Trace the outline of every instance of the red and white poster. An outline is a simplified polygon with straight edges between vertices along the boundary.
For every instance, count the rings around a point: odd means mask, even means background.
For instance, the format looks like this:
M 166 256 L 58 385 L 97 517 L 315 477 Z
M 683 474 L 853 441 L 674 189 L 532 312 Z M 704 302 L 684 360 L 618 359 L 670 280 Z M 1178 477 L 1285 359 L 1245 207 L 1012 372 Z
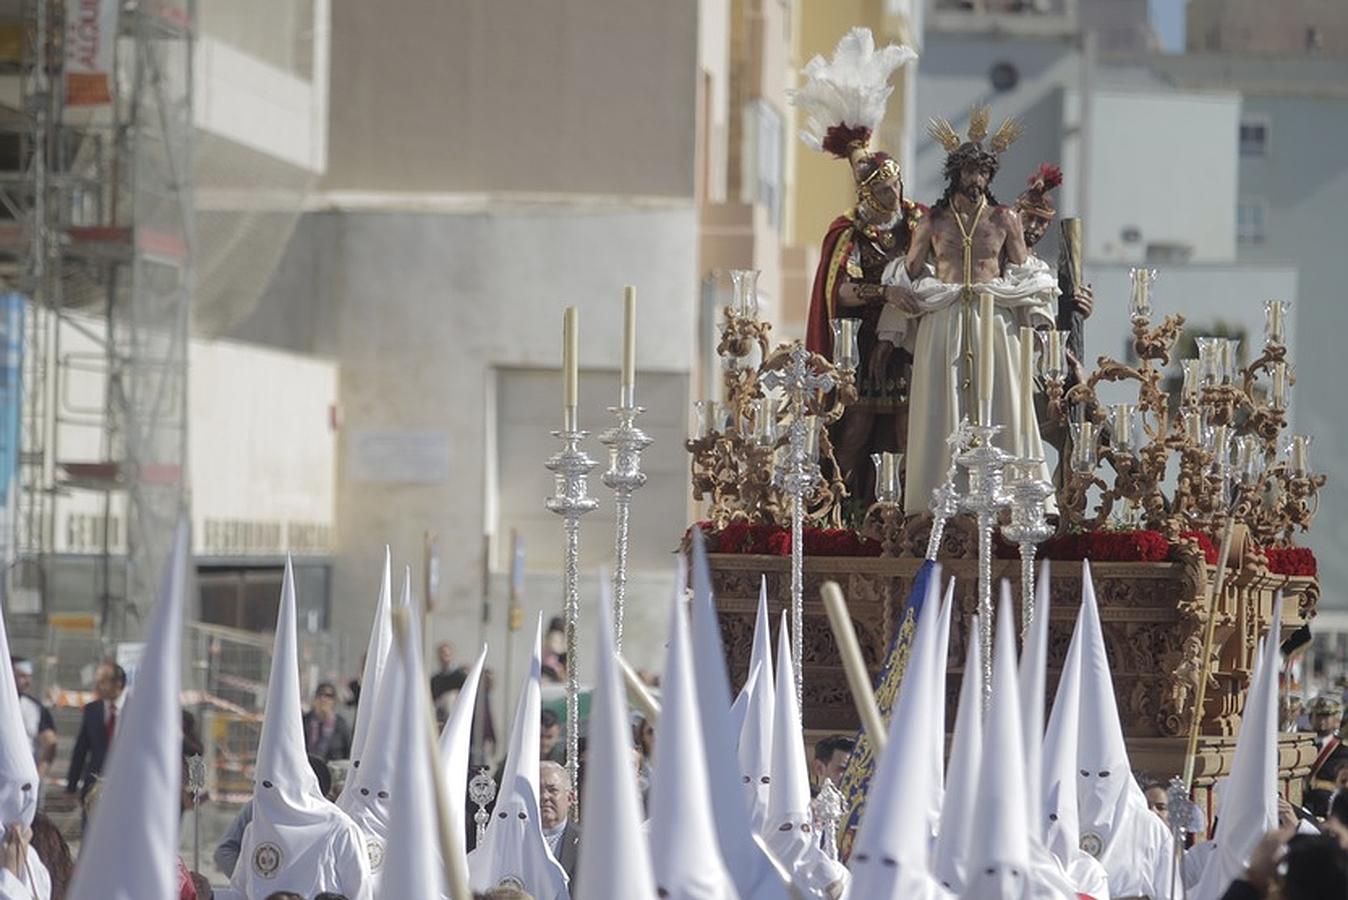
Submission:
M 67 106 L 94 106 L 111 102 L 115 43 L 116 43 L 119 5 L 118 0 L 66 0 L 65 81 Z

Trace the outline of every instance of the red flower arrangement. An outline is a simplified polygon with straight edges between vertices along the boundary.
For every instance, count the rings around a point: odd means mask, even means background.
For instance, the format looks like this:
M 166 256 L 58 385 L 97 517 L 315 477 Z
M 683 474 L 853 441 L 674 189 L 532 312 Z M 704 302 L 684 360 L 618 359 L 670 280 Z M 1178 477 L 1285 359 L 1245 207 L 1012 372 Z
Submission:
M 1051 539 L 1041 546 L 1040 555 L 1051 560 L 1080 560 L 1085 559 L 1114 562 L 1148 562 L 1163 561 L 1169 558 L 1171 545 L 1160 532 L 1141 530 L 1137 531 L 1107 531 L 1067 534 Z
M 710 522 L 701 522 L 694 526 L 702 529 L 707 538 L 708 552 L 788 556 L 791 552 L 791 529 L 775 525 L 732 522 L 719 532 L 714 530 Z M 880 543 L 848 529 L 829 529 L 807 526 L 802 533 L 803 550 L 806 555 L 844 557 L 878 557 L 882 551 Z
M 1057 536 L 1038 546 L 1038 557 L 1049 560 L 1074 561 L 1085 559 L 1104 562 L 1161 562 L 1173 559 L 1175 546 L 1156 530 L 1082 532 Z M 791 551 L 791 531 L 778 525 L 733 522 L 717 532 L 709 521 L 692 526 L 701 528 L 706 536 L 708 552 L 789 556 Z M 854 557 L 878 557 L 882 550 L 879 542 L 848 529 L 829 529 L 807 526 L 802 535 L 804 553 L 811 556 Z M 1291 577 L 1314 577 L 1318 571 L 1317 559 L 1308 547 L 1270 547 L 1263 549 L 1271 573 Z M 1216 565 L 1219 553 L 1217 543 L 1208 535 L 1198 532 L 1183 532 L 1182 539 L 1196 541 L 1209 565 Z M 1000 558 L 1014 558 L 1018 553 L 1017 547 L 1002 540 L 998 534 L 994 554 Z
M 1311 548 L 1297 547 L 1271 547 L 1265 549 L 1270 572 L 1290 577 L 1315 577 L 1318 572 L 1318 563 Z
M 1217 543 L 1209 536 L 1203 533 L 1194 531 L 1181 532 L 1181 538 L 1196 542 L 1203 553 L 1206 562 L 1210 565 L 1216 565 L 1218 561 L 1219 551 Z

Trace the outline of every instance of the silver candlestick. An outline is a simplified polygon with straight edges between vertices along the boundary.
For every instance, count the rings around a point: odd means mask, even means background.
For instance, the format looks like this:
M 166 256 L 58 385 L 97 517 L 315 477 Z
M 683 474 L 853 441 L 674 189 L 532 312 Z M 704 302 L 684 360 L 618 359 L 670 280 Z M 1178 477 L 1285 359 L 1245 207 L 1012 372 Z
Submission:
M 962 510 L 976 514 L 978 528 L 979 552 L 979 591 L 978 608 L 982 644 L 980 648 L 983 683 L 984 710 L 990 706 L 992 687 L 993 613 L 992 592 L 992 548 L 993 528 L 999 512 L 1011 502 L 1004 485 L 1004 469 L 1011 456 L 994 445 L 993 440 L 1004 427 L 999 425 L 977 425 L 971 427 L 973 438 L 970 448 L 958 456 L 958 462 L 968 473 L 968 490 L 960 503 Z
M 641 452 L 652 443 L 652 439 L 635 424 L 635 418 L 645 410 L 634 403 L 625 391 L 622 405 L 608 408 L 618 419 L 618 424 L 602 433 L 599 438 L 600 442 L 609 448 L 610 464 L 602 479 L 604 484 L 614 491 L 616 524 L 615 547 L 616 560 L 612 579 L 614 638 L 616 651 L 621 652 L 628 566 L 630 507 L 633 493 L 645 484 L 648 476 L 640 470 Z
M 598 507 L 598 501 L 588 496 L 587 475 L 597 464 L 579 445 L 589 432 L 579 430 L 575 407 L 566 408 L 563 429 L 552 434 L 562 441 L 562 449 L 546 462 L 546 467 L 554 473 L 555 494 L 545 502 L 548 509 L 564 518 L 565 545 L 564 552 L 564 612 L 566 645 L 567 699 L 567 768 L 572 784 L 578 784 L 579 685 L 578 676 L 577 627 L 579 608 L 578 580 L 579 576 L 579 537 L 581 516 Z
M 1022 637 L 1027 636 L 1035 614 L 1035 587 L 1034 564 L 1037 544 L 1053 535 L 1054 529 L 1046 520 L 1047 499 L 1054 494 L 1053 484 L 1039 477 L 1041 463 L 1038 459 L 1028 458 L 1011 463 L 1009 467 L 1012 471 L 1009 488 L 1011 513 L 1010 522 L 1002 527 L 1002 534 L 1007 540 L 1018 544 L 1021 566 L 1022 610 Z
M 958 458 L 967 450 L 972 437 L 970 424 L 967 419 L 962 419 L 946 441 L 950 451 L 950 463 L 944 481 L 933 490 L 930 508 L 933 516 L 932 526 L 927 545 L 925 560 L 936 561 L 948 521 L 959 511 L 960 499 L 955 483 L 958 467 Z
M 487 807 L 495 797 L 497 792 L 497 786 L 487 767 L 482 767 L 474 777 L 468 782 L 468 797 L 477 807 L 474 817 L 476 839 L 475 846 L 481 846 L 490 817 L 487 811 Z
M 759 381 L 768 391 L 780 388 L 785 392 L 790 421 L 785 455 L 775 463 L 774 482 L 792 498 L 792 549 L 791 556 L 792 578 L 792 653 L 798 705 L 803 706 L 803 532 L 804 502 L 819 483 L 820 474 L 817 462 L 818 446 L 818 420 L 806 413 L 806 401 L 817 392 L 827 393 L 837 387 L 838 381 L 830 371 L 817 372 L 811 364 L 812 355 L 800 341 L 792 345 L 786 367 L 770 369 Z

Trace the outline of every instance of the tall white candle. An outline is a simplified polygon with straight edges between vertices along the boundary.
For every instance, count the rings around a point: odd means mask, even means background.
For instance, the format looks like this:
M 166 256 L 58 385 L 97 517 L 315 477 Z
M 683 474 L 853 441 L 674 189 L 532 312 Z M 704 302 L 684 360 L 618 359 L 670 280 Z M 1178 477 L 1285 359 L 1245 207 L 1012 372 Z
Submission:
M 1020 365 L 1019 378 L 1020 419 L 1018 433 L 1019 456 L 1023 458 L 1038 457 L 1039 448 L 1035 439 L 1037 435 L 1037 422 L 1034 404 L 1034 365 L 1033 361 L 1035 334 L 1034 328 L 1021 326 L 1019 330 L 1020 350 L 1019 361 Z
M 994 297 L 987 292 L 979 295 L 979 349 L 978 364 L 977 405 L 980 425 L 992 425 L 994 373 Z
M 564 314 L 563 344 L 564 408 L 564 414 L 573 419 L 578 403 L 578 312 L 575 306 L 566 307 Z
M 620 407 L 629 408 L 635 405 L 636 336 L 635 318 L 636 314 L 636 291 L 634 286 L 626 285 L 624 291 L 624 324 L 622 362 L 620 388 Z

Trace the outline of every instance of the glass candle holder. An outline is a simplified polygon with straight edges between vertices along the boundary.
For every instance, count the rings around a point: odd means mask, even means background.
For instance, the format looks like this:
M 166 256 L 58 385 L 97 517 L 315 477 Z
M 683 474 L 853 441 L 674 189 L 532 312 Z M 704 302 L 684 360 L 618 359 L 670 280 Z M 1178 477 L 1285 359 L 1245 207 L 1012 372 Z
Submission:
M 1098 435 L 1095 425 L 1092 421 L 1083 421 L 1070 424 L 1070 428 L 1073 442 L 1070 457 L 1070 463 L 1073 471 L 1079 474 L 1091 474 L 1098 465 Z
M 1288 393 L 1287 366 L 1285 362 L 1280 361 L 1273 364 L 1271 368 L 1271 380 L 1270 404 L 1273 410 L 1284 410 L 1287 406 Z
M 855 370 L 860 360 L 858 337 L 861 320 L 853 318 L 832 319 L 831 325 L 833 333 L 833 362 L 841 371 L 850 372 Z
M 1238 381 L 1240 373 L 1239 361 L 1241 340 L 1237 339 L 1225 339 L 1222 353 L 1222 384 L 1233 384 Z
M 745 269 L 736 269 L 730 271 L 729 275 L 732 283 L 732 295 L 731 306 L 733 311 L 741 317 L 752 320 L 756 320 L 759 312 L 759 306 L 757 288 L 757 281 L 760 274 L 759 270 Z
M 1195 408 L 1184 411 L 1183 416 L 1184 433 L 1188 441 L 1197 447 L 1204 450 L 1209 449 L 1209 430 L 1206 425 L 1205 413 L 1200 409 Z
M 1112 440 L 1112 445 L 1116 450 L 1130 454 L 1135 452 L 1138 446 L 1137 431 L 1137 412 L 1135 404 L 1127 403 L 1119 403 L 1113 405 L 1111 409 L 1111 422 L 1113 431 Z
M 777 398 L 768 396 L 757 399 L 755 406 L 755 427 L 753 435 L 755 443 L 763 447 L 774 447 L 779 440 L 778 417 L 778 411 L 779 407 Z
M 1236 439 L 1235 464 L 1235 475 L 1245 486 L 1252 486 L 1258 482 L 1264 471 L 1265 465 L 1265 458 L 1262 442 L 1254 435 L 1242 435 Z
M 1196 342 L 1198 349 L 1202 385 L 1205 387 L 1214 385 L 1220 381 L 1222 365 L 1222 338 L 1205 336 L 1196 338 Z
M 1265 303 L 1266 320 L 1265 325 L 1265 337 L 1268 344 L 1282 345 L 1285 340 L 1285 324 L 1289 305 L 1286 301 L 1270 300 Z
M 1070 331 L 1048 330 L 1045 334 L 1046 344 L 1042 360 L 1043 374 L 1046 379 L 1055 381 L 1065 378 L 1066 366 L 1065 348 Z
M 1183 375 L 1182 402 L 1184 406 L 1191 406 L 1196 404 L 1198 400 L 1199 388 L 1202 381 L 1202 368 L 1200 359 L 1186 359 L 1181 362 L 1181 366 Z
M 1312 440 L 1311 436 L 1299 434 L 1293 434 L 1288 447 L 1288 467 L 1291 474 L 1295 476 L 1306 476 L 1310 471 L 1308 452 Z
M 870 454 L 875 470 L 875 498 L 878 503 L 896 504 L 900 501 L 902 490 L 900 476 L 903 454 L 894 452 L 882 452 Z
M 1230 465 L 1230 438 L 1228 425 L 1216 425 L 1211 430 L 1211 449 L 1213 474 L 1225 477 L 1229 473 Z
M 805 428 L 805 457 L 811 463 L 817 463 L 819 456 L 819 424 L 818 417 L 814 415 L 807 415 L 802 418 Z
M 1131 281 L 1130 304 L 1130 317 L 1134 319 L 1148 319 L 1151 313 L 1150 298 L 1150 287 L 1157 274 L 1155 270 L 1143 268 L 1134 268 L 1129 270 L 1129 276 Z
M 694 410 L 695 438 L 699 440 L 706 439 L 718 433 L 717 408 L 720 404 L 712 400 L 700 400 L 693 403 Z

